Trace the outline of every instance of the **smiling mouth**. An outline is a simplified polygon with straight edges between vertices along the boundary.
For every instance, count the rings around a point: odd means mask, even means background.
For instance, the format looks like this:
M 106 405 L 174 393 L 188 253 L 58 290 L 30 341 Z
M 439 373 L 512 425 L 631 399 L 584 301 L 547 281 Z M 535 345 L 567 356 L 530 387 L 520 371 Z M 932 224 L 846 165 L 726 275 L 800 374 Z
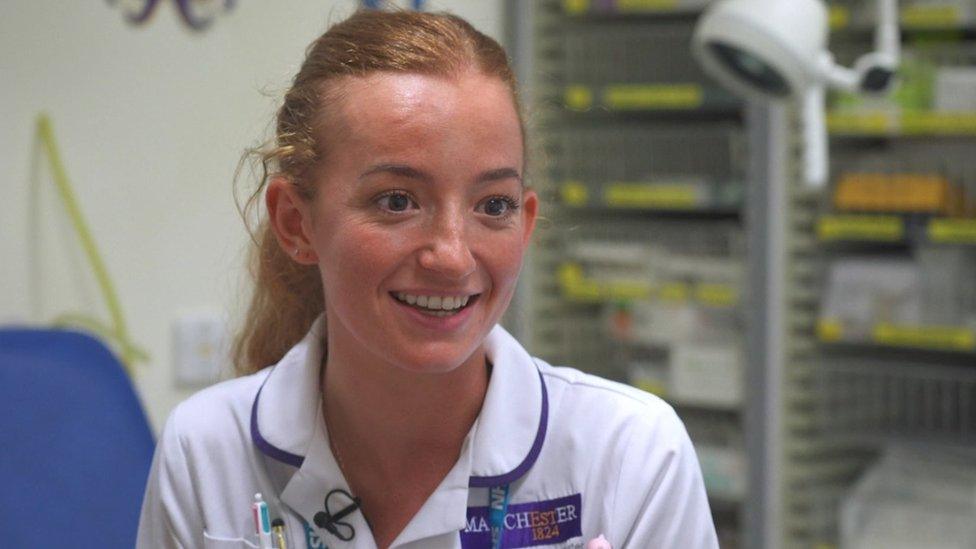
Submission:
M 477 301 L 481 294 L 466 295 L 460 296 L 431 296 L 412 294 L 402 292 L 390 293 L 391 296 L 398 301 L 419 311 L 430 316 L 441 317 L 453 316 Z

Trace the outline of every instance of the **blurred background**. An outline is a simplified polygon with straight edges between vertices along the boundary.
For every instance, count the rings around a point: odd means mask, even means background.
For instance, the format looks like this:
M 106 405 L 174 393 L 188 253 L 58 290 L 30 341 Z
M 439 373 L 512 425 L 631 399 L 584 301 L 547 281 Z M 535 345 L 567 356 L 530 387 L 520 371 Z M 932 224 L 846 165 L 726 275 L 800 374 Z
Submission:
M 403 4 L 404 8 L 454 11 L 507 46 L 521 79 L 532 139 L 532 184 L 542 193 L 545 217 L 506 323 L 534 355 L 631 384 L 664 397 L 678 409 L 696 445 L 723 547 L 976 547 L 976 0 L 903 0 L 898 4 L 903 53 L 894 92 L 877 98 L 835 92 L 827 101 L 831 159 L 829 184 L 817 189 L 801 182 L 802 126 L 795 105 L 744 101 L 706 76 L 691 52 L 692 34 L 709 0 L 445 0 Z M 230 373 L 225 349 L 246 305 L 246 236 L 231 190 L 241 154 L 269 137 L 275 110 L 310 41 L 361 5 L 358 1 L 161 0 L 144 19 L 145 0 L 70 2 L 7 0 L 0 9 L 0 165 L 5 173 L 0 211 L 0 326 L 65 326 L 94 333 L 124 364 L 155 433 L 177 402 Z M 830 49 L 846 65 L 872 49 L 873 0 L 830 1 Z M 245 169 L 238 178 L 245 197 L 256 178 Z

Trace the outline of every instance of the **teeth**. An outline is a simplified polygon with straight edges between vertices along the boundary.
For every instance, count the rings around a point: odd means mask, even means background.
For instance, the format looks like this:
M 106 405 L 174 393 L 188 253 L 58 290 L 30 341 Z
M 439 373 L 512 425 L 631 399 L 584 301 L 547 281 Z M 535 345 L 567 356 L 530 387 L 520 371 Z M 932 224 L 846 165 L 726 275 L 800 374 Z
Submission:
M 430 310 L 430 311 L 450 313 L 467 305 L 471 296 L 430 296 L 409 294 L 402 292 L 396 294 L 397 299 L 403 302 Z

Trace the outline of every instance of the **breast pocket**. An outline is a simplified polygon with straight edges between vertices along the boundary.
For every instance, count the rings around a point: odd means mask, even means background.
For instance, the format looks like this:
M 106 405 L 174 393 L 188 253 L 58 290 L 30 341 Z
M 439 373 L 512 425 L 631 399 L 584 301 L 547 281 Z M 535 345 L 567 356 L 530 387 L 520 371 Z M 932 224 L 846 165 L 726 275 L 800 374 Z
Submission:
M 239 537 L 221 536 L 214 535 L 204 531 L 204 549 L 242 549 L 246 548 L 253 549 L 261 549 L 256 539 L 248 539 Z

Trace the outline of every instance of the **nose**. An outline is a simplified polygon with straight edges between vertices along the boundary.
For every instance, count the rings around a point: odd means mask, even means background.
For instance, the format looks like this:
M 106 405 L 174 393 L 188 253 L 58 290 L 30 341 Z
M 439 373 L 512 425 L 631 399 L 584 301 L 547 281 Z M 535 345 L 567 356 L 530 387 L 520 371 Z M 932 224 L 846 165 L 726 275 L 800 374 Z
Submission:
M 419 264 L 423 268 L 450 279 L 462 279 L 474 272 L 476 268 L 476 262 L 466 233 L 464 220 L 461 215 L 441 215 L 434 218 L 427 231 L 426 242 L 419 255 Z

